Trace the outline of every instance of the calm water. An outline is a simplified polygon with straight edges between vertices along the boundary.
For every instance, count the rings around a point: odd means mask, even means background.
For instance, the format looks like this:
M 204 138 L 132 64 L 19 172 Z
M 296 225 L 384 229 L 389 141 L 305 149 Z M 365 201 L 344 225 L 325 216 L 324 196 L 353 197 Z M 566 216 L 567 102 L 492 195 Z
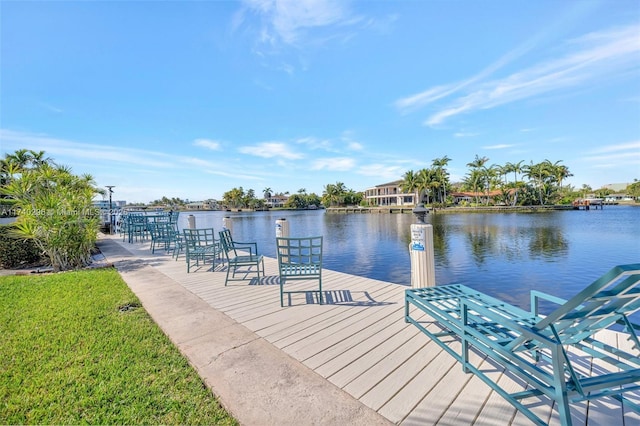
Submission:
M 425 221 L 433 225 L 437 284 L 461 283 L 527 309 L 529 305 L 529 290 L 536 289 L 565 298 L 571 297 L 615 265 L 640 262 L 640 207 L 626 206 L 607 206 L 602 210 L 578 211 L 561 211 L 531 214 L 511 213 L 429 214 Z M 324 235 L 325 268 L 404 285 L 410 284 L 410 225 L 416 221 L 411 214 L 328 214 L 320 211 L 291 211 L 241 213 L 225 212 L 194 212 L 197 227 L 222 228 L 223 218 L 228 215 L 232 221 L 234 239 L 238 241 L 257 241 L 260 253 L 275 258 L 275 220 L 285 217 L 289 223 L 290 236 Z M 186 227 L 188 213 L 181 213 L 179 224 Z

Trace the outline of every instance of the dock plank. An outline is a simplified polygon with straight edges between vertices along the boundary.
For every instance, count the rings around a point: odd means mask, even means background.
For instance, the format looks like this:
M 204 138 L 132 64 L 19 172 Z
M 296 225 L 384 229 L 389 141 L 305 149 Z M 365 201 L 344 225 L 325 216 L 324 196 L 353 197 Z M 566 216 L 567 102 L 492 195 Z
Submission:
M 148 242 L 123 243 L 121 237 L 107 235 L 145 264 L 152 266 L 237 323 L 242 325 L 270 344 L 286 353 L 392 422 L 406 426 L 430 424 L 447 425 L 492 425 L 496 424 L 529 425 L 530 421 L 477 377 L 463 372 L 459 363 L 415 327 L 404 322 L 404 290 L 408 287 L 329 270 L 323 271 L 323 294 L 327 303 L 319 306 L 317 298 L 302 294 L 292 297 L 292 306 L 280 307 L 277 259 L 265 258 L 265 276 L 225 284 L 226 265 L 219 261 L 213 271 L 210 264 L 195 268 L 188 275 L 183 256 L 178 261 L 160 250 L 151 255 Z M 609 401 L 585 404 L 583 410 L 576 409 L 575 424 L 640 424 L 640 418 L 636 413 L 625 411 L 624 406 Z M 513 391 L 523 390 L 523 384 L 515 381 L 499 367 L 473 353 L 470 358 L 489 375 L 500 380 L 502 385 Z M 534 411 L 557 425 L 557 413 L 548 401 L 539 401 Z M 631 346 L 612 332 L 610 341 L 620 346 Z M 636 402 L 640 401 L 640 391 L 630 395 Z M 415 317 L 422 319 L 423 314 L 413 311 Z M 452 341 L 453 348 L 460 344 Z

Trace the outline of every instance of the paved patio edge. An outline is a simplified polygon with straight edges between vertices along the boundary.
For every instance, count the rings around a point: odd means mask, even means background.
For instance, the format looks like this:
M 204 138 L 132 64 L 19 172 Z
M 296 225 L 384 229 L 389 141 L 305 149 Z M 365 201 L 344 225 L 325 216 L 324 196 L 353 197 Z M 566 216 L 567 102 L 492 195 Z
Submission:
M 97 245 L 107 260 L 113 264 L 129 287 L 138 297 L 149 314 L 189 361 L 222 404 L 242 425 L 387 425 L 392 423 L 302 364 L 190 292 L 177 282 L 134 256 L 116 242 L 101 238 Z

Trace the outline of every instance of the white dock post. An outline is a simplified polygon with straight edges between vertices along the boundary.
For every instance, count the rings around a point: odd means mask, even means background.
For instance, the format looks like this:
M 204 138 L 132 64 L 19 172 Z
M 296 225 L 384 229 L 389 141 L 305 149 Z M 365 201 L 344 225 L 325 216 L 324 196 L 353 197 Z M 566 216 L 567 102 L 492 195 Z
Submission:
M 194 215 L 190 215 L 187 217 L 188 227 L 190 229 L 196 229 L 196 220 Z
M 435 276 L 435 265 L 433 243 L 433 227 L 429 224 L 411 224 L 411 242 L 409 247 L 410 251 L 411 267 L 411 288 L 419 288 L 430 287 L 436 285 Z
M 276 220 L 276 225 L 275 230 L 276 238 L 280 237 L 287 238 L 289 237 L 289 224 L 285 218 L 280 219 Z M 283 257 L 284 262 L 288 261 L 288 249 L 280 249 L 279 254 L 287 257 Z
M 231 218 L 232 217 L 226 216 L 223 219 L 223 230 L 229 230 L 229 231 L 232 235 L 233 228 L 233 224 Z
M 276 224 L 275 231 L 276 237 L 285 237 L 285 238 L 289 237 L 289 224 L 286 219 L 287 218 L 282 218 L 277 220 L 276 219 Z

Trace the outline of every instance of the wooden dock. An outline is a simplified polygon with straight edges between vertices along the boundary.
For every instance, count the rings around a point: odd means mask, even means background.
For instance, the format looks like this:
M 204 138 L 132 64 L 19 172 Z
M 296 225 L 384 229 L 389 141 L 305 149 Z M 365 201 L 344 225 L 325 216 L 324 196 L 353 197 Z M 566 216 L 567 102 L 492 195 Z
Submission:
M 395 424 L 408 425 L 531 425 L 530 421 L 475 376 L 463 373 L 461 366 L 450 356 L 415 327 L 404 322 L 404 286 L 328 270 L 323 272 L 324 305 L 317 305 L 317 299 L 311 294 L 292 294 L 289 307 L 280 308 L 276 259 L 265 258 L 266 276 L 224 286 L 225 265 L 218 265 L 213 272 L 208 264 L 187 274 L 183 255 L 177 262 L 161 250 L 152 255 L 148 243 L 125 243 L 117 236 L 104 236 L 114 240 L 137 257 L 180 284 L 216 309 L 230 317 Z M 614 399 L 602 399 L 594 402 L 581 402 L 573 406 L 574 425 L 639 425 L 640 415 L 627 411 Z M 553 424 L 559 424 L 556 413 L 549 401 L 537 401 L 535 412 Z M 523 388 L 500 368 L 484 363 L 484 367 L 513 389 Z M 630 345 L 618 333 L 608 332 L 609 341 L 617 345 Z M 634 395 L 640 403 L 640 391 Z
M 582 209 L 586 210 L 590 210 L 591 208 L 598 209 L 598 208 L 603 209 L 604 204 L 605 204 L 603 199 L 577 199 L 572 202 L 573 208 L 578 210 Z

